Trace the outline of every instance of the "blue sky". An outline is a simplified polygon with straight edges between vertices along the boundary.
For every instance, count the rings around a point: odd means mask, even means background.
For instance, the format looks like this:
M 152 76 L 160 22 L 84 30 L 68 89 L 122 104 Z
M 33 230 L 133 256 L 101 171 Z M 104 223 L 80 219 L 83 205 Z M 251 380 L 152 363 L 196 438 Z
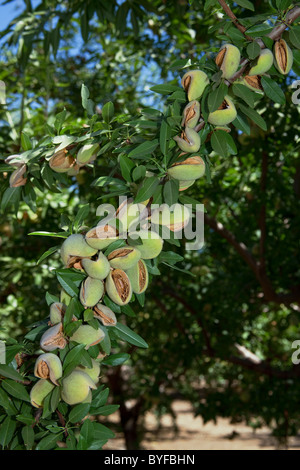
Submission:
M 23 7 L 24 7 L 24 2 L 19 0 L 16 0 L 4 6 L 0 6 L 0 30 L 2 30 L 6 28 L 12 19 L 16 16 L 16 12 L 18 8 Z

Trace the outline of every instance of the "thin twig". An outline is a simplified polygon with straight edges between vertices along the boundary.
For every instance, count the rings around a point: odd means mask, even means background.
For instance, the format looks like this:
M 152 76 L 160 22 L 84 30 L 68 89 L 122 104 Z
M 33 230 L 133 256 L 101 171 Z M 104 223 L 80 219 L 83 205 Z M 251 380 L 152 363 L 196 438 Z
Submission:
M 243 33 L 247 39 L 251 39 L 250 37 L 245 34 L 246 28 L 240 23 L 238 19 L 234 14 L 230 8 L 224 0 L 218 0 L 219 3 L 222 8 L 227 15 L 232 21 L 239 31 Z
M 300 15 L 300 7 L 296 6 L 286 15 L 285 23 L 281 23 L 274 27 L 270 33 L 266 36 L 275 41 L 280 38 L 283 33 Z M 250 59 L 243 59 L 240 64 L 240 68 L 229 80 L 225 80 L 225 84 L 229 85 L 239 78 L 244 72 L 247 68 L 250 62 Z M 256 39 L 257 44 L 263 49 L 266 47 L 261 39 Z
M 68 436 L 68 432 L 65 426 L 66 424 L 65 420 L 62 414 L 57 410 L 56 409 L 57 416 L 58 414 L 59 421 L 61 425 L 64 429 L 64 433 L 67 438 Z

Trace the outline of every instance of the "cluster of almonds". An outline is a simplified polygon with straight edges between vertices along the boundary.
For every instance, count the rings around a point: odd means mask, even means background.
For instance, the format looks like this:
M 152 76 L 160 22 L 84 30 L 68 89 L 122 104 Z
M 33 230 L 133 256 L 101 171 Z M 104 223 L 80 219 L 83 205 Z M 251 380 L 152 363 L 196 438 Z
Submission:
M 181 135 L 174 138 L 180 149 L 184 152 L 180 157 L 186 153 L 197 153 L 201 145 L 201 140 L 197 131 L 197 127 L 201 115 L 200 104 L 198 100 L 202 95 L 209 82 L 208 76 L 202 70 L 193 70 L 184 74 L 181 83 L 187 94 L 189 102 L 183 111 L 183 118 L 181 124 L 183 128 Z M 280 39 L 275 42 L 274 49 L 274 59 L 272 50 L 266 49 L 262 49 L 259 56 L 248 69 L 244 77 L 236 81 L 236 83 L 242 83 L 252 90 L 259 92 L 263 92 L 261 81 L 261 76 L 265 74 L 270 69 L 274 62 L 278 70 L 285 75 L 289 73 L 292 67 L 293 61 L 293 53 L 284 39 Z M 216 64 L 222 72 L 222 78 L 229 80 L 238 70 L 240 65 L 241 57 L 239 49 L 235 46 L 231 44 L 225 44 L 220 50 L 215 59 Z M 194 180 L 203 175 L 204 171 L 204 161 L 198 156 L 193 156 L 172 166 L 167 172 L 171 177 L 192 182 L 189 186 L 194 183 L 192 176 L 194 172 L 195 175 Z M 208 122 L 217 128 L 228 132 L 231 130 L 226 126 L 230 123 L 237 117 L 237 112 L 234 104 L 229 95 L 226 95 L 222 103 L 219 108 L 208 115 Z M 180 178 L 180 171 L 185 164 L 188 168 L 190 163 L 192 163 L 191 169 Z M 181 187 L 185 190 L 185 182 L 183 181 Z
M 143 217 L 149 223 L 147 203 L 135 204 L 126 202 L 119 207 L 116 213 L 119 229 L 108 224 L 92 228 L 85 235 L 79 234 L 72 234 L 63 243 L 61 247 L 61 257 L 65 267 L 77 269 L 87 274 L 80 287 L 79 300 L 85 309 L 92 309 L 93 317 L 107 327 L 116 325 L 116 316 L 112 309 L 101 303 L 105 292 L 116 305 L 123 306 L 129 303 L 133 293 L 140 294 L 144 292 L 148 285 L 148 272 L 145 260 L 156 258 L 161 252 L 163 245 L 163 240 L 157 232 L 148 230 L 142 224 L 142 229 L 130 231 L 134 221 Z M 45 331 L 40 340 L 40 346 L 44 353 L 37 359 L 34 371 L 35 376 L 39 378 L 30 393 L 32 405 L 39 408 L 43 406 L 44 399 L 52 391 L 55 386 L 61 386 L 61 399 L 70 405 L 91 401 L 91 390 L 96 388 L 99 379 L 101 355 L 97 359 L 93 359 L 93 367 L 89 368 L 81 366 L 77 367 L 67 376 L 63 376 L 61 361 L 56 352 L 65 348 L 70 341 L 83 345 L 86 349 L 99 343 L 104 339 L 105 335 L 99 324 L 99 328 L 95 328 L 87 323 L 81 324 L 69 338 L 64 331 L 63 320 L 70 298 L 62 289 L 60 301 L 53 303 L 50 307 L 50 315 L 49 328 Z M 189 213 L 179 203 L 177 211 L 169 212 L 167 207 L 153 212 L 150 217 L 154 225 L 167 225 L 171 231 L 176 232 L 185 226 L 189 219 Z M 131 239 L 138 238 L 140 243 L 136 246 L 131 246 L 127 243 L 123 246 L 113 250 L 106 256 L 102 250 L 106 250 L 112 243 L 119 239 L 121 233 L 126 233 Z M 78 320 L 74 315 L 73 320 Z
M 49 161 L 49 165 L 52 170 L 58 173 L 66 173 L 70 176 L 75 176 L 83 166 L 92 163 L 96 159 L 97 153 L 99 150 L 99 144 L 87 144 L 80 148 L 75 157 L 71 155 L 70 150 L 75 146 L 71 145 L 54 153 Z
M 80 287 L 79 299 L 85 309 L 92 309 L 94 318 L 98 320 L 105 326 L 115 326 L 117 321 L 115 313 L 101 302 L 105 292 L 116 305 L 123 306 L 129 303 L 133 293 L 142 294 L 148 287 L 148 272 L 145 260 L 156 258 L 162 250 L 163 240 L 156 231 L 143 230 L 129 231 L 138 214 L 156 225 L 165 226 L 173 232 L 180 230 L 187 224 L 190 214 L 178 203 L 176 211 L 171 212 L 167 206 L 161 211 L 155 210 L 151 213 L 147 200 L 140 204 L 126 203 L 117 209 L 118 229 L 113 225 L 100 225 L 89 230 L 85 235 L 73 234 L 64 241 L 61 248 L 61 258 L 66 268 L 74 268 L 86 273 L 86 277 Z M 86 349 L 101 342 L 105 336 L 102 328 L 95 328 L 87 324 L 81 324 L 69 338 L 64 332 L 63 323 L 68 295 L 62 290 L 60 302 L 53 303 L 50 307 L 50 328 L 41 336 L 40 347 L 45 352 L 37 358 L 33 374 L 39 379 L 31 390 L 31 404 L 40 409 L 46 396 L 57 386 L 61 386 L 61 399 L 71 405 L 91 401 L 92 390 L 96 388 L 99 380 L 101 355 L 96 359 L 92 359 L 92 367 L 77 366 L 71 373 L 64 377 L 62 363 L 55 351 L 65 348 L 69 341 L 84 345 Z M 182 76 L 182 85 L 187 93 L 189 104 L 184 108 L 182 123 L 183 130 L 181 135 L 174 138 L 182 152 L 179 161 L 173 164 L 167 171 L 169 177 L 179 180 L 179 189 L 183 190 L 190 186 L 205 173 L 205 165 L 201 156 L 192 156 L 182 159 L 185 154 L 198 152 L 201 145 L 200 137 L 196 128 L 201 114 L 199 100 L 210 80 L 203 71 L 193 70 Z M 82 166 L 92 162 L 96 157 L 99 146 L 94 144 L 82 146 L 75 159 L 70 153 L 68 148 L 58 151 L 49 160 L 50 167 L 55 171 L 75 175 Z M 268 71 L 273 63 L 273 53 L 268 49 L 263 49 L 255 62 L 241 81 L 246 86 L 257 91 L 261 90 L 260 77 Z M 222 71 L 224 79 L 230 79 L 238 70 L 241 58 L 238 48 L 230 44 L 225 44 L 216 57 L 216 64 Z M 225 96 L 222 105 L 208 116 L 208 122 L 213 125 L 228 130 L 226 126 L 236 118 L 237 113 L 233 102 L 229 96 Z M 286 74 L 290 71 L 293 61 L 292 52 L 284 39 L 277 40 L 274 47 L 275 65 L 282 74 Z M 7 158 L 6 163 L 17 167 L 11 178 L 13 186 L 20 186 L 26 183 L 26 164 L 20 160 L 18 154 Z M 127 234 L 127 243 L 123 246 L 112 251 L 106 256 L 103 252 L 112 243 L 119 239 L 121 232 Z M 136 246 L 130 246 L 128 240 L 138 238 L 140 243 Z
M 26 184 L 27 180 L 26 173 L 27 169 L 27 165 L 25 163 L 22 159 L 20 155 L 16 154 L 17 155 L 12 155 L 8 157 L 5 159 L 5 163 L 13 167 L 14 168 L 16 168 L 12 173 L 10 177 L 9 182 L 10 187 L 18 187 L 23 186 Z
M 91 402 L 92 395 L 91 391 L 97 388 L 100 372 L 100 360 L 91 359 L 92 363 L 92 367 L 77 366 L 70 374 L 63 378 L 63 367 L 60 358 L 55 354 L 50 352 L 42 354 L 37 358 L 34 369 L 34 375 L 39 379 L 32 388 L 30 394 L 31 404 L 38 409 L 43 407 L 44 400 L 48 394 L 52 392 L 55 387 L 61 385 L 61 399 L 68 404 L 73 405 L 78 403 Z
M 54 153 L 49 160 L 49 165 L 52 170 L 58 173 L 66 173 L 70 176 L 76 176 L 81 168 L 91 163 L 96 159 L 97 153 L 99 150 L 99 144 L 87 144 L 80 148 L 75 157 L 70 154 L 70 151 L 75 145 L 70 145 Z M 26 171 L 27 173 L 27 166 L 25 162 L 22 158 L 22 155 L 17 154 L 9 156 L 5 159 L 5 163 L 17 169 L 15 169 L 12 173 L 9 181 L 10 187 L 15 187 L 24 186 L 27 182 Z
M 280 39 L 275 42 L 274 49 L 274 53 L 268 49 L 263 49 L 252 67 L 250 67 L 247 73 L 239 83 L 245 84 L 249 88 L 257 92 L 263 92 L 263 88 L 261 84 L 261 76 L 266 74 L 274 63 L 277 69 L 281 74 L 286 75 L 290 72 L 293 64 L 293 55 L 292 51 L 284 39 Z

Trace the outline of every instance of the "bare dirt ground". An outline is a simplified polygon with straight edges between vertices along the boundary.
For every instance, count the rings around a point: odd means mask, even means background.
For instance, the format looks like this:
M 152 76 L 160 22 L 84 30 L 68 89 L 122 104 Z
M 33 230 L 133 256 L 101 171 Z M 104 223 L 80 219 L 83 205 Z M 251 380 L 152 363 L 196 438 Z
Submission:
M 174 433 L 172 419 L 168 415 L 163 417 L 161 430 L 157 430 L 157 423 L 153 413 L 148 413 L 146 417 L 146 427 L 147 431 L 144 439 L 142 443 L 142 448 L 146 450 L 274 450 L 283 448 L 279 447 L 274 437 L 272 437 L 268 428 L 259 429 L 254 432 L 251 428 L 243 424 L 230 424 L 229 419 L 219 419 L 217 425 L 211 422 L 204 425 L 201 417 L 194 418 L 189 403 L 180 401 L 175 401 L 173 407 L 177 415 L 178 434 Z M 104 449 L 113 450 L 125 450 L 124 440 L 121 435 L 117 434 L 116 438 L 110 441 L 105 445 Z M 299 437 L 290 439 L 288 449 L 291 450 L 300 450 L 300 435 Z M 117 421 L 119 417 L 111 415 L 114 417 L 110 421 Z

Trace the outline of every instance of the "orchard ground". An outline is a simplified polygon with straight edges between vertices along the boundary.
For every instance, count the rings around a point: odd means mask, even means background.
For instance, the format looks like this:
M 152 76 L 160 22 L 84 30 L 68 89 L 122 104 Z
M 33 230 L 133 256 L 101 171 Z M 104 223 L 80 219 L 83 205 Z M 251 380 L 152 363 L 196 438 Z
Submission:
M 176 400 L 173 404 L 173 409 L 177 416 L 178 433 L 174 431 L 171 415 L 164 415 L 161 422 L 161 428 L 157 430 L 157 422 L 153 413 L 147 413 L 146 418 L 146 432 L 141 447 L 146 450 L 276 450 L 281 449 L 296 450 L 300 450 L 300 436 L 289 439 L 288 447 L 279 446 L 277 441 L 271 434 L 269 429 L 265 427 L 254 431 L 248 426 L 242 423 L 231 424 L 229 419 L 218 418 L 217 424 L 210 422 L 204 425 L 201 417 L 194 417 L 189 403 L 185 401 Z M 109 450 L 125 450 L 124 440 L 121 433 L 116 433 L 116 438 L 109 441 L 103 448 Z M 118 423 L 118 413 L 110 416 L 109 423 Z

